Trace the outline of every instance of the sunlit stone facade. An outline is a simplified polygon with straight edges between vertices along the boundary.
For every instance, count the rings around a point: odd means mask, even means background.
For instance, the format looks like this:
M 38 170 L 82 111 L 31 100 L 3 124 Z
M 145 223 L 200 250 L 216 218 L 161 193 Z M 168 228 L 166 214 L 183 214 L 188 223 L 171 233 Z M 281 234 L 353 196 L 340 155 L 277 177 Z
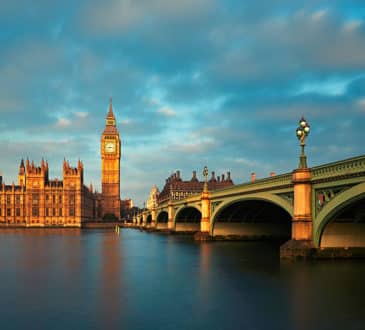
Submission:
M 19 169 L 18 184 L 6 185 L 0 174 L 0 225 L 36 227 L 61 226 L 68 227 L 81 227 L 82 222 L 97 220 L 120 220 L 121 208 L 126 209 L 133 207 L 132 200 L 120 201 L 120 171 L 121 143 L 112 106 L 112 102 L 110 101 L 109 111 L 106 117 L 106 125 L 101 136 L 100 153 L 102 166 L 101 181 L 102 193 L 94 192 L 92 186 L 86 187 L 83 182 L 84 172 L 83 162 L 78 161 L 77 167 L 72 167 L 65 159 L 63 163 L 63 180 L 56 179 L 50 180 L 49 175 L 48 163 L 42 159 L 40 166 L 37 166 L 32 162 L 22 160 Z
M 100 148 L 102 170 L 101 181 L 102 185 L 101 204 L 101 208 L 102 218 L 107 219 L 120 219 L 120 210 L 121 206 L 120 195 L 120 169 L 121 147 L 121 142 L 118 130 L 116 126 L 116 119 L 113 112 L 112 104 L 112 100 L 110 100 L 109 111 L 106 118 L 106 125 L 101 137 L 101 150 Z
M 158 204 L 158 200 L 159 192 L 158 188 L 155 184 L 151 189 L 148 200 L 146 202 L 146 207 L 148 210 L 152 210 L 152 209 L 157 207 Z
M 84 169 L 81 161 L 78 161 L 77 167 L 72 167 L 65 159 L 63 163 L 63 180 L 54 179 L 50 181 L 48 173 L 49 172 L 48 163 L 42 159 L 40 166 L 36 166 L 32 160 L 31 164 L 28 159 L 25 165 L 22 159 L 19 169 L 18 184 L 6 185 L 0 176 L 0 224 L 33 227 L 49 227 L 53 226 L 74 227 L 81 227 L 82 222 L 95 219 L 95 197 L 91 190 L 83 184 L 83 173 Z
M 176 171 L 176 173 L 174 173 L 167 179 L 162 191 L 158 194 L 157 199 L 157 204 L 160 204 L 168 200 L 172 200 L 171 201 L 183 199 L 190 196 L 202 193 L 204 184 L 204 181 L 199 181 L 197 177 L 196 171 L 193 171 L 192 179 L 185 181 L 181 179 L 180 171 Z M 227 171 L 227 176 L 224 174 L 216 177 L 215 172 L 211 172 L 211 178 L 207 181 L 209 191 L 220 189 L 232 186 L 234 184 L 231 178 L 231 173 Z

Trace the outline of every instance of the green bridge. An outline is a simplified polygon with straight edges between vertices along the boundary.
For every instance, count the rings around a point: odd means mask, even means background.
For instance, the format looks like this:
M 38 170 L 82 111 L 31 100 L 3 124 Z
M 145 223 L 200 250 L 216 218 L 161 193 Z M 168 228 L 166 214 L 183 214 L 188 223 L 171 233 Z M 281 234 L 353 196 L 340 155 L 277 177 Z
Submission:
M 233 238 L 248 239 L 271 238 L 284 238 L 298 242 L 304 242 L 316 248 L 339 247 L 343 248 L 354 247 L 365 247 L 365 155 L 311 168 L 299 168 L 290 173 L 275 176 L 229 187 L 224 189 L 212 191 L 205 189 L 202 193 L 179 200 L 170 200 L 160 204 L 154 209 L 145 211 L 134 218 L 134 226 L 181 232 L 197 232 L 211 238 Z

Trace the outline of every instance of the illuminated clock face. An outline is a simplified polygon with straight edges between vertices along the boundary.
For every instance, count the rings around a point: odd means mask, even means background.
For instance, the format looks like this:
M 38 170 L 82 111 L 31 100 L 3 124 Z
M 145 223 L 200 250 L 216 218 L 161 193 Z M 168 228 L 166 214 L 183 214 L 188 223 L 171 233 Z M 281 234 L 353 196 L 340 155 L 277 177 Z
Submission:
M 115 143 L 113 142 L 109 142 L 105 143 L 105 152 L 110 153 L 111 153 L 115 152 Z

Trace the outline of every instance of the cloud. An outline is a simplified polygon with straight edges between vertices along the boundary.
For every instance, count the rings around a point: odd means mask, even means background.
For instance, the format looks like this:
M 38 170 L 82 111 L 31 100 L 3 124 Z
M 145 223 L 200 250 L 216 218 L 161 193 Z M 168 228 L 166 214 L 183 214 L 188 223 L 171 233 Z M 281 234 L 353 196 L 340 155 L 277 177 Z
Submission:
M 157 112 L 167 117 L 175 117 L 177 115 L 176 111 L 175 111 L 169 107 L 166 106 L 159 108 Z
M 123 0 L 114 0 L 105 2 L 96 2 L 91 6 L 85 6 L 82 16 L 82 24 L 85 32 L 103 35 L 118 34 L 123 34 L 133 29 L 151 25 L 166 21 L 171 22 L 178 20 L 184 21 L 194 16 L 199 16 L 201 11 L 205 11 L 211 2 L 207 0 L 191 0 L 179 1 L 153 0 L 142 2 Z
M 78 111 L 77 111 L 74 113 L 76 117 L 81 118 L 86 118 L 89 114 L 88 112 Z
M 71 125 L 71 121 L 69 119 L 65 118 L 59 118 L 55 126 L 58 127 L 62 128 L 67 127 L 69 127 Z
M 352 20 L 347 22 L 344 24 L 344 28 L 346 31 L 351 33 L 352 32 L 355 30 L 356 30 L 360 29 L 363 24 L 363 21 L 356 19 L 357 20 Z
M 326 9 L 322 9 L 320 10 L 319 10 L 313 13 L 311 16 L 313 20 L 318 22 L 324 19 L 327 14 L 328 14 L 328 10 Z
M 330 77 L 332 78 L 320 81 L 307 81 L 303 82 L 296 92 L 298 94 L 304 94 L 311 93 L 336 96 L 345 94 L 347 88 L 351 81 L 355 80 L 357 78 L 352 78 L 348 79 L 344 78 L 339 79 Z

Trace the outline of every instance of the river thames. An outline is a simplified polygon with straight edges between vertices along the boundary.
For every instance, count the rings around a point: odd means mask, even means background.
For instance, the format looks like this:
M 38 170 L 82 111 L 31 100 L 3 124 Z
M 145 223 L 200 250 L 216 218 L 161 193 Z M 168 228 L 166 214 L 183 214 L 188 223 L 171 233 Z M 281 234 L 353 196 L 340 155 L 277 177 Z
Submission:
M 217 329 L 364 329 L 365 319 L 365 261 L 349 261 L 280 262 L 278 244 L 258 242 L 213 242 L 197 243 L 187 237 L 169 236 L 124 228 L 119 235 L 111 231 L 96 230 L 50 229 L 16 230 L 0 230 L 0 276 L 1 290 L 0 301 L 1 329 Z

